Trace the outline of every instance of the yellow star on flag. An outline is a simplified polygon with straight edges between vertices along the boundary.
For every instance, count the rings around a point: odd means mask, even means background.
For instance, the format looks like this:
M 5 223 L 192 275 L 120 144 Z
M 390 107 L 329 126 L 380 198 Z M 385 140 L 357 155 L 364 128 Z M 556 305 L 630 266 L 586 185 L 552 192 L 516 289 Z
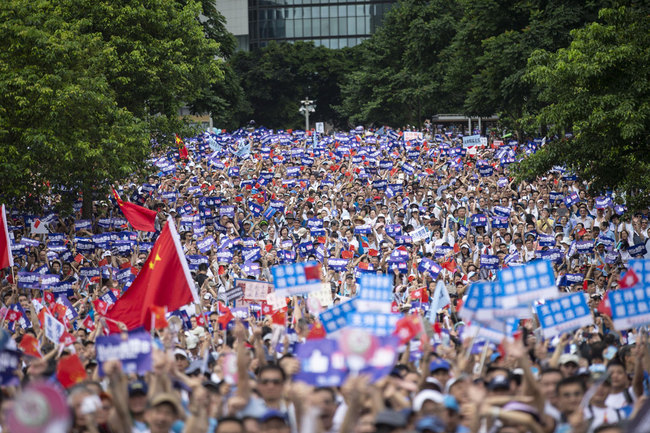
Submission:
M 156 262 L 157 262 L 162 260 L 158 252 L 160 248 L 159 247 L 157 251 L 156 249 L 155 257 L 154 258 L 149 264 L 150 269 L 154 269 Z

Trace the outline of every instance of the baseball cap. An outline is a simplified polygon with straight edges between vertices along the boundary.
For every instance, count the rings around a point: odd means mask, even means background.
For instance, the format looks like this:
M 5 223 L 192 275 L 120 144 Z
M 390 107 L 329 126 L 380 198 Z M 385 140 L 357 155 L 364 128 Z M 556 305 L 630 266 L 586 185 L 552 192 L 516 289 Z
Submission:
M 447 409 L 451 410 L 455 412 L 459 412 L 460 409 L 457 401 L 454 396 L 450 395 L 445 395 L 443 398 L 443 403 L 446 409 Z
M 439 392 L 434 390 L 426 389 L 421 391 L 414 397 L 413 402 L 413 409 L 417 412 L 421 410 L 423 405 L 427 401 L 432 401 L 438 404 L 444 404 L 444 399 L 443 395 Z
M 180 355 L 186 358 L 187 359 L 189 359 L 187 352 L 185 350 L 178 348 L 176 348 L 173 353 L 175 355 L 173 356 Z
M 158 393 L 151 401 L 150 407 L 155 407 L 159 406 L 163 404 L 167 404 L 171 405 L 174 409 L 177 416 L 181 414 L 181 410 L 180 405 L 175 395 L 171 393 Z
M 142 380 L 137 380 L 129 383 L 128 388 L 128 394 L 129 396 L 133 396 L 139 394 L 146 395 L 148 392 L 148 386 L 146 382 Z
M 277 419 L 281 420 L 286 424 L 288 424 L 288 419 L 287 415 L 283 412 L 276 410 L 267 410 L 259 419 L 260 423 L 263 423 L 268 421 L 272 419 Z
M 449 371 L 450 370 L 450 366 L 449 362 L 443 359 L 436 359 L 430 363 L 429 370 L 432 373 L 438 370 L 445 370 Z
M 493 377 L 491 381 L 488 383 L 487 388 L 492 391 L 497 390 L 508 390 L 510 387 L 510 381 L 508 377 L 504 375 L 498 375 Z
M 578 356 L 574 354 L 567 353 L 562 355 L 561 355 L 559 359 L 559 365 L 564 365 L 568 363 L 573 363 L 577 365 L 579 364 L 579 358 Z

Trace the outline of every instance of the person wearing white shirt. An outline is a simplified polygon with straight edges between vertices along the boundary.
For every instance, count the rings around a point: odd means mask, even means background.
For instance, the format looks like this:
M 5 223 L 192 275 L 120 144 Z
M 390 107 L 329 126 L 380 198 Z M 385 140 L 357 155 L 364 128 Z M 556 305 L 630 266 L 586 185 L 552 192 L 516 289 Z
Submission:
M 583 410 L 585 419 L 590 421 L 589 432 L 592 432 L 601 425 L 615 423 L 621 421 L 625 417 L 620 410 L 609 407 L 606 402 L 611 390 L 611 383 L 609 379 L 607 379 L 600 385 L 586 407 Z

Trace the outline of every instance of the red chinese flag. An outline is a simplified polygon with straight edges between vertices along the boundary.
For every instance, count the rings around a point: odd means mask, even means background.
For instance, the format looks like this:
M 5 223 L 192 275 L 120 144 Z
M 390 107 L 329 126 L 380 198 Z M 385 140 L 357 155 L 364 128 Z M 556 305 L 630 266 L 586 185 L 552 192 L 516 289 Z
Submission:
M 84 258 L 84 256 L 80 253 L 79 253 L 74 257 L 74 261 L 78 263 L 81 263 Z
M 460 245 L 459 247 L 458 243 L 454 243 L 453 250 L 454 254 L 458 254 L 460 251 Z
M 97 263 L 99 267 L 106 266 L 108 263 L 107 259 L 103 258 L 105 259 L 103 259 Z
M 120 199 L 116 191 L 112 189 L 115 198 L 122 212 L 130 224 L 137 230 L 151 232 L 155 232 L 155 222 L 157 214 L 155 210 L 148 209 L 130 202 L 125 202 Z
M 272 314 L 271 319 L 272 323 L 284 326 L 286 325 L 286 312 L 281 310 L 278 311 Z
M 354 255 L 355 254 L 351 251 L 345 250 L 341 252 L 341 258 L 346 259 L 351 259 Z
M 322 324 L 319 322 L 315 322 L 306 337 L 307 340 L 317 339 L 321 339 L 326 338 L 326 331 Z
M 67 389 L 87 379 L 87 374 L 77 354 L 71 354 L 73 355 L 68 355 L 61 358 L 57 365 L 56 373 L 56 377 L 63 387 Z
M 166 311 L 165 307 L 153 306 L 151 308 L 151 312 L 153 319 L 153 325 L 155 329 L 163 329 L 168 326 L 168 322 L 166 319 Z M 197 322 L 198 324 L 198 319 Z
M 304 267 L 305 276 L 306 280 L 321 280 L 320 265 L 318 264 L 315 265 L 307 266 Z
M 14 266 L 12 251 L 11 250 L 11 244 L 8 227 L 4 203 L 1 207 L 0 218 L 0 269 Z
M 370 257 L 375 257 L 379 255 L 379 251 L 375 249 L 369 249 L 368 253 Z
M 64 324 L 66 324 L 66 323 L 67 317 L 66 319 L 67 308 L 66 306 L 60 303 L 54 303 L 51 309 L 55 318 L 59 321 Z
M 454 259 L 452 258 L 442 264 L 442 267 L 452 273 L 455 273 L 456 269 L 456 263 Z
M 107 313 L 105 317 L 124 323 L 129 330 L 142 326 L 149 330 L 151 322 L 148 312 L 150 307 L 154 305 L 166 307 L 168 311 L 174 311 L 187 304 L 200 302 L 174 223 L 170 216 L 141 270 L 129 288 Z M 117 331 L 117 326 L 111 329 Z
M 31 356 L 37 358 L 42 358 L 40 351 L 39 342 L 37 338 L 32 335 L 27 333 L 28 334 L 24 334 L 18 347 L 25 355 Z

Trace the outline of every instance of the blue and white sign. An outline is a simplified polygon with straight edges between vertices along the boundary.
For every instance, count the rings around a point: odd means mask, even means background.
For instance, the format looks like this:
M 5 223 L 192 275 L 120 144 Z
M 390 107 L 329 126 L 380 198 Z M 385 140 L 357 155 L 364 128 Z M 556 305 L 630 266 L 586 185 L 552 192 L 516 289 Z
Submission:
M 555 281 L 554 271 L 550 261 L 540 260 L 526 265 L 508 268 L 499 271 L 498 278 L 502 287 L 502 302 L 504 308 L 510 308 L 522 304 L 529 303 L 537 299 L 557 297 L 559 293 Z
M 372 313 L 368 312 L 364 313 L 358 311 L 349 314 L 348 319 L 348 325 L 353 328 L 357 328 L 364 329 L 373 335 L 382 336 L 387 336 L 392 334 L 395 330 L 396 324 L 401 317 L 399 314 L 387 313 Z M 364 302 L 356 302 L 357 308 Z
M 393 279 L 390 275 L 374 274 L 364 274 L 361 276 L 360 287 L 359 302 L 357 302 L 357 310 L 361 313 L 369 312 L 386 313 L 390 313 L 391 309 L 391 305 L 393 298 Z
M 356 311 L 356 305 L 354 301 L 348 300 L 327 310 L 320 314 L 319 319 L 328 334 L 335 332 L 347 326 L 348 324 L 348 316 Z
M 637 284 L 636 286 L 628 289 L 610 291 L 608 297 L 612 314 L 612 318 L 615 328 L 619 330 L 624 330 L 639 327 L 650 323 L 650 286 Z
M 291 296 L 303 294 L 321 290 L 320 264 L 314 261 L 280 265 L 271 268 L 276 292 L 279 296 Z
M 100 376 L 104 376 L 103 365 L 106 361 L 114 359 L 120 360 L 122 364 L 122 368 L 125 374 L 134 374 L 143 375 L 152 370 L 152 346 L 151 335 L 144 331 L 130 332 L 127 339 L 123 339 L 121 335 L 117 334 L 106 336 L 98 336 L 96 339 L 96 355 L 99 369 L 98 371 Z
M 560 334 L 593 324 L 593 318 L 589 309 L 585 293 L 581 291 L 555 299 L 547 299 L 541 304 L 536 305 L 535 309 L 539 319 L 542 329 L 543 336 L 546 338 L 551 338 Z

